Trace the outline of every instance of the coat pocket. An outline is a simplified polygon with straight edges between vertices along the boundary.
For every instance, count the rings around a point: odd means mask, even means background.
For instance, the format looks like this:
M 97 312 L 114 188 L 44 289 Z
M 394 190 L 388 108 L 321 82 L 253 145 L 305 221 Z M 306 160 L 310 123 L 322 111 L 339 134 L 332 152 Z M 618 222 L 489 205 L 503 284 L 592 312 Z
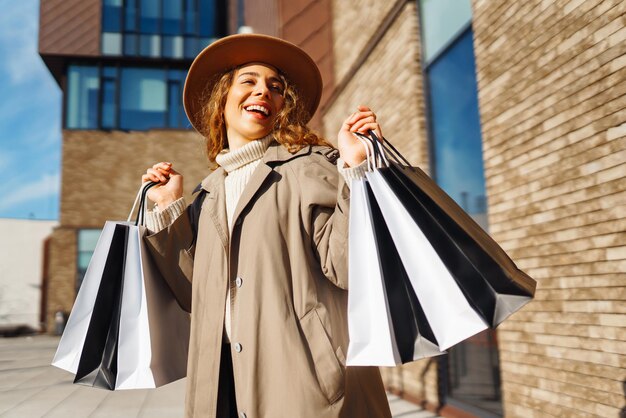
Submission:
M 321 390 L 326 397 L 329 403 L 333 403 L 339 399 L 343 394 L 345 385 L 344 378 L 344 370 L 337 358 L 331 342 L 319 314 L 318 309 L 325 309 L 322 307 L 317 307 L 308 312 L 305 316 L 300 319 L 301 328 L 307 341 L 318 382 Z

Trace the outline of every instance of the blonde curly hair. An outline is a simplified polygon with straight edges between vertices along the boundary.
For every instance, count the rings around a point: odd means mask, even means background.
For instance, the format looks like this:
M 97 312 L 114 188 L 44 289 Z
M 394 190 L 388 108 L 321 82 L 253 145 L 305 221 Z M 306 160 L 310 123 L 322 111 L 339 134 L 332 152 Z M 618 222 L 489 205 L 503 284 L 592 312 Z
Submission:
M 296 88 L 284 75 L 279 72 L 279 76 L 283 82 L 284 88 L 283 92 L 284 102 L 282 109 L 278 113 L 274 121 L 273 134 L 276 140 L 286 148 L 289 152 L 294 153 L 309 145 L 323 145 L 333 147 L 330 143 L 310 129 L 306 124 L 310 117 Z M 236 71 L 242 67 L 236 67 L 216 77 L 217 82 L 207 84 L 213 88 L 207 88 L 204 94 L 205 100 L 201 112 L 203 124 L 202 129 L 206 144 L 206 153 L 210 163 L 215 163 L 215 158 L 223 149 L 228 148 L 224 111 L 229 90 L 232 85 Z

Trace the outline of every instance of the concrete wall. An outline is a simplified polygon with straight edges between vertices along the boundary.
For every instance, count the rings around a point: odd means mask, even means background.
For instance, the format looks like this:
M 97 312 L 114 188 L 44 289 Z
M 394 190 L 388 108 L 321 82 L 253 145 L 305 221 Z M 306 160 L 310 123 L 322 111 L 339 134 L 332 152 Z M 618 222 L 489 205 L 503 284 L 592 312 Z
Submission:
M 618 417 L 624 405 L 624 383 L 626 376 L 626 212 L 626 3 L 616 0 L 495 2 L 476 0 L 473 4 L 476 61 L 487 187 L 490 232 L 521 267 L 538 281 L 537 299 L 500 326 L 499 339 L 505 414 L 511 417 L 553 416 L 581 417 L 585 416 Z
M 44 272 L 44 242 L 58 222 L 52 221 L 13 219 L 0 219 L 0 328 L 22 325 L 26 325 L 36 330 L 40 329 L 40 310 L 41 288 Z

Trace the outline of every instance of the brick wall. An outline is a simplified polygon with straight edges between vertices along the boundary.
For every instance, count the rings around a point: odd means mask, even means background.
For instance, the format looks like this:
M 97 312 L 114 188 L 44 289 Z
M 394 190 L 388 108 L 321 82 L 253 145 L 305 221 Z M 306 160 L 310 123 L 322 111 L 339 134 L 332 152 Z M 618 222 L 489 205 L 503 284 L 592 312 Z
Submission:
M 126 220 L 146 168 L 159 161 L 171 161 L 176 170 L 183 174 L 185 195 L 189 202 L 194 188 L 209 172 L 203 148 L 203 141 L 199 135 L 191 131 L 161 130 L 139 132 L 66 130 L 63 134 L 63 157 L 60 220 L 61 224 L 51 236 L 47 313 L 48 330 L 53 332 L 54 312 L 60 309 L 69 312 L 75 299 L 77 244 L 77 229 L 82 228 L 101 228 L 106 220 Z
M 551 416 L 581 417 L 585 416 L 618 417 L 624 405 L 624 385 L 626 371 L 626 208 L 626 3 L 617 0 L 496 2 L 474 0 L 473 5 L 476 60 L 489 210 L 490 232 L 522 269 L 538 280 L 537 299 L 500 326 L 498 331 L 505 414 L 512 417 Z
M 428 170 L 427 143 L 425 129 L 423 94 L 420 60 L 420 47 L 415 2 L 397 2 L 353 1 L 335 0 L 333 4 L 333 28 L 335 72 L 338 87 L 326 108 L 322 111 L 325 137 L 336 142 L 336 134 L 342 123 L 361 104 L 369 105 L 376 112 L 384 134 L 412 163 L 417 164 Z M 414 400 L 424 401 L 431 406 L 437 406 L 439 402 L 437 387 L 437 366 L 435 360 L 430 359 L 395 368 L 381 368 L 383 378 L 388 389 Z M 370 53 L 363 55 L 372 46 Z
M 428 160 L 424 113 L 423 91 L 420 62 L 420 48 L 415 5 L 411 2 L 401 1 L 402 6 L 379 41 L 354 74 L 350 74 L 349 69 L 354 66 L 359 54 L 351 54 L 354 58 L 350 61 L 335 51 L 335 59 L 337 63 L 335 69 L 336 79 L 340 80 L 340 73 L 345 73 L 332 100 L 323 111 L 324 133 L 331 141 L 336 141 L 336 134 L 344 120 L 354 112 L 359 104 L 369 105 L 376 113 L 384 134 L 412 163 L 420 165 L 426 170 Z M 333 16 L 344 16 L 355 12 L 358 1 L 349 2 L 334 1 Z M 371 34 L 381 25 L 384 14 L 377 13 L 373 10 L 365 15 L 378 16 L 378 21 L 370 20 L 368 25 L 374 28 Z M 338 39 L 347 39 L 346 35 L 339 32 L 339 28 L 335 23 L 334 30 L 335 48 L 339 48 Z M 352 33 L 356 45 L 366 45 L 358 40 L 355 25 L 344 25 L 347 31 Z M 357 19 L 357 12 L 352 18 Z
M 54 313 L 58 311 L 70 313 L 75 297 L 76 273 L 76 256 L 77 252 L 76 243 L 76 231 L 71 228 L 59 227 L 55 229 L 50 238 L 50 247 L 48 273 L 49 272 L 47 285 L 46 330 L 51 333 L 55 333 L 54 318 Z
M 143 132 L 99 131 L 68 130 L 64 132 L 60 219 L 62 226 L 69 227 L 101 226 L 107 219 L 126 219 L 141 181 L 141 176 L 147 168 L 159 161 L 171 161 L 174 168 L 185 176 L 184 188 L 188 197 L 197 184 L 209 173 L 201 136 L 189 131 L 161 130 Z

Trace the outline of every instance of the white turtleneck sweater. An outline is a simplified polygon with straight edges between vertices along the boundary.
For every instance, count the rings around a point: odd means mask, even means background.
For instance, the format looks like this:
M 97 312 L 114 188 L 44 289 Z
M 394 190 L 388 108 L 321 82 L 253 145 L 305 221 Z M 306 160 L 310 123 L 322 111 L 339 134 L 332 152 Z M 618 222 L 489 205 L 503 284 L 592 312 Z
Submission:
M 244 189 L 267 149 L 274 139 L 271 134 L 263 138 L 253 141 L 234 151 L 225 150 L 216 156 L 216 163 L 222 167 L 228 173 L 225 179 L 226 211 L 229 231 L 232 231 L 233 217 L 236 206 Z M 179 216 L 183 213 L 186 205 L 182 197 L 165 208 L 147 212 L 146 225 L 147 229 L 153 232 L 157 232 L 167 227 Z M 363 177 L 366 170 L 365 162 L 354 168 L 344 168 L 344 162 L 339 158 L 337 166 L 339 171 L 346 180 L 346 184 L 350 184 L 350 180 Z M 224 329 L 225 342 L 230 342 L 230 325 L 231 321 L 230 312 L 230 285 L 226 297 Z

